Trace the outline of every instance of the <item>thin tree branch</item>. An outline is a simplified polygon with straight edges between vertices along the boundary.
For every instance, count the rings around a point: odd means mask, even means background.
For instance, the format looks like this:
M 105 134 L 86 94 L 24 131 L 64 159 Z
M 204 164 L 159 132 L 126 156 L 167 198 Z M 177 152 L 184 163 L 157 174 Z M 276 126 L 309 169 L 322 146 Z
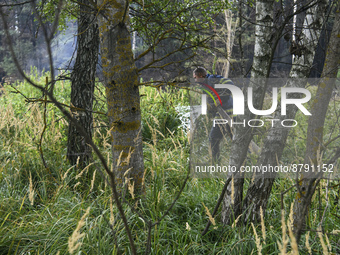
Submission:
M 11 7 L 24 5 L 29 3 L 32 1 L 26 1 L 24 2 L 19 3 L 7 4 L 2 4 L 1 3 L 0 8 L 3 7 Z
M 232 179 L 232 177 L 229 177 L 226 181 L 223 188 L 219 198 L 212 214 L 212 216 L 213 218 L 216 214 L 219 208 L 219 207 L 223 200 L 225 194 L 227 190 L 229 184 Z M 209 220 L 205 228 L 201 234 L 203 236 L 207 233 L 211 224 L 211 221 Z
M 112 195 L 117 205 L 118 210 L 122 218 L 126 232 L 128 236 L 130 244 L 131 249 L 133 254 L 137 254 L 134 242 L 128 222 L 121 203 L 119 197 L 116 186 L 115 175 L 114 171 L 111 171 L 106 163 L 105 159 L 97 147 L 92 140 L 87 134 L 83 128 L 78 122 L 55 98 L 53 95 L 53 90 L 48 91 L 48 90 L 32 81 L 22 70 L 15 53 L 11 41 L 7 21 L 4 12 L 0 7 L 0 14 L 3 21 L 4 26 L 6 35 L 9 45 L 10 50 L 14 63 L 20 74 L 34 87 L 39 89 L 48 96 L 55 105 L 75 126 L 79 132 L 85 139 L 86 143 L 90 145 L 98 157 L 105 170 L 110 178 L 110 183 L 112 191 Z M 47 33 L 44 33 L 46 42 L 49 42 Z M 53 56 L 49 55 L 51 61 Z M 51 67 L 50 65 L 51 70 L 53 67 L 53 62 Z M 52 47 L 47 46 L 49 50 Z M 43 26 L 45 24 L 40 24 Z M 46 31 L 46 28 L 43 30 Z M 48 53 L 50 54 L 50 50 Z

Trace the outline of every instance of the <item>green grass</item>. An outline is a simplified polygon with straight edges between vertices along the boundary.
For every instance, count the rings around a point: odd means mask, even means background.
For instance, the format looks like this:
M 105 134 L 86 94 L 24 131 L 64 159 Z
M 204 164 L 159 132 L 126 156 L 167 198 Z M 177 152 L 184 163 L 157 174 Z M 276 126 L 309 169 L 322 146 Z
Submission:
M 21 95 L 12 93 L 13 89 L 6 86 L 4 95 L 0 99 L 0 254 L 64 254 L 68 254 L 68 241 L 87 208 L 91 207 L 89 215 L 85 219 L 81 232 L 85 235 L 78 240 L 82 243 L 75 254 L 117 254 L 116 243 L 122 254 L 130 254 L 129 242 L 121 218 L 115 205 L 113 205 L 114 233 L 110 227 L 110 189 L 103 181 L 99 173 L 101 168 L 98 160 L 94 156 L 94 164 L 80 177 L 75 179 L 81 170 L 68 164 L 65 157 L 66 149 L 67 122 L 54 106 L 48 104 L 47 115 L 47 130 L 42 141 L 43 154 L 49 168 L 44 168 L 37 148 L 43 126 L 43 106 L 39 103 L 26 103 Z M 176 196 L 186 176 L 189 165 L 189 145 L 186 131 L 178 127 L 180 115 L 175 108 L 178 104 L 187 105 L 186 92 L 180 91 L 162 92 L 162 98 L 156 90 L 143 87 L 141 91 L 142 97 L 141 101 L 146 139 L 144 143 L 145 172 L 145 193 L 139 200 L 137 209 L 143 218 L 132 211 L 127 204 L 123 205 L 132 233 L 139 254 L 145 254 L 148 221 L 157 221 L 165 213 Z M 216 223 L 205 236 L 200 235 L 209 219 L 203 204 L 212 212 L 223 186 L 223 179 L 200 179 L 190 178 L 182 194 L 169 214 L 152 230 L 151 254 L 258 254 L 253 230 L 251 226 L 222 226 L 219 221 L 219 213 L 216 217 Z M 282 229 L 280 201 L 280 193 L 293 185 L 293 181 L 286 179 L 276 179 L 265 216 L 266 240 L 263 240 L 261 225 L 255 226 L 262 245 L 262 254 L 280 254 L 278 242 L 282 244 Z M 326 232 L 340 229 L 339 207 L 336 203 L 337 189 L 333 188 L 328 192 L 329 206 L 323 225 Z M 95 115 L 96 125 L 94 140 L 104 155 L 110 159 L 110 147 L 105 116 Z M 316 229 L 323 211 L 319 211 L 318 196 L 316 196 L 311 207 L 307 224 L 312 229 Z M 56 96 L 62 103 L 69 104 L 70 83 L 56 83 Z M 42 94 L 24 83 L 15 86 L 19 91 L 31 98 L 40 98 Z M 311 232 L 309 242 L 314 254 L 323 254 L 320 240 L 316 232 Z M 284 201 L 287 221 L 291 203 L 295 200 L 295 191 L 285 194 Z M 339 235 L 328 235 L 333 254 L 339 252 Z M 321 197 L 321 209 L 326 207 L 326 182 L 322 182 Z M 104 99 L 97 93 L 97 110 L 105 111 Z M 30 181 L 30 173 L 35 194 L 33 206 L 29 199 Z M 300 254 L 308 254 L 304 237 L 299 246 Z M 303 146 L 299 139 L 301 132 L 293 136 L 296 146 Z M 93 190 L 89 191 L 94 170 L 97 170 Z M 33 78 L 40 79 L 38 74 L 34 74 Z M 288 151 L 285 158 L 292 158 Z M 245 192 L 250 180 L 246 180 Z M 291 251 L 290 242 L 286 250 Z M 332 182 L 333 186 L 340 182 Z M 170 132 L 164 127 L 169 127 Z

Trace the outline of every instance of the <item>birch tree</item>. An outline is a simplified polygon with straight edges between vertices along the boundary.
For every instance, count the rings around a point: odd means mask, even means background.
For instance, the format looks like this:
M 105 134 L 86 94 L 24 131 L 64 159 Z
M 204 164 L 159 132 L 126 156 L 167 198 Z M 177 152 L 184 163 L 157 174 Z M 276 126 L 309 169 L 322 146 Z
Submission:
M 307 10 L 301 37 L 301 48 L 303 52 L 301 56 L 293 55 L 293 65 L 286 86 L 289 87 L 305 87 L 310 70 L 312 66 L 314 56 L 317 43 L 324 20 L 327 1 L 315 1 L 313 6 Z M 248 189 L 244 202 L 243 208 L 246 213 L 245 221 L 249 220 L 259 220 L 260 207 L 265 209 L 270 195 L 272 186 L 276 176 L 275 172 L 269 179 L 268 176 L 258 175 Z M 257 165 L 277 165 L 279 160 L 280 160 L 285 147 L 290 128 L 284 128 L 276 126 L 273 126 L 269 131 L 265 139 Z M 287 115 L 283 116 L 279 114 L 280 110 L 275 116 L 274 119 L 278 119 L 281 121 L 284 119 L 294 119 L 298 109 L 291 104 L 287 109 Z M 299 98 L 299 94 L 291 94 L 292 97 Z
M 263 100 L 267 86 L 266 81 L 256 80 L 254 78 L 265 78 L 269 77 L 273 53 L 284 27 L 292 17 L 302 10 L 307 10 L 300 42 L 300 52 L 294 52 L 293 66 L 289 74 L 290 78 L 285 86 L 290 87 L 304 87 L 313 62 L 314 54 L 321 28 L 323 24 L 326 7 L 326 1 L 309 1 L 304 7 L 286 18 L 278 30 L 272 33 L 273 21 L 273 1 L 257 1 L 256 6 L 256 18 L 255 45 L 253 65 L 250 84 L 254 84 L 253 89 L 253 100 L 255 109 L 262 109 Z M 250 185 L 247 191 L 246 197 L 242 199 L 243 189 L 243 179 L 237 179 L 234 183 L 234 198 L 230 198 L 231 190 L 230 185 L 224 197 L 222 212 L 222 221 L 226 224 L 230 221 L 232 215 L 236 217 L 242 213 L 245 221 L 259 219 L 260 206 L 265 210 L 273 183 L 275 179 L 275 174 L 265 176 L 261 174 L 256 174 L 254 180 Z M 276 165 L 282 155 L 290 129 L 274 126 L 268 132 L 265 139 L 257 165 Z M 253 136 L 251 127 L 239 127 L 236 131 L 231 151 L 230 161 L 230 165 L 235 166 L 238 170 L 245 161 L 249 144 Z M 294 119 L 297 109 L 293 107 L 288 107 L 286 116 L 281 116 L 279 109 L 274 119 L 282 120 L 285 119 Z M 245 116 L 246 121 L 257 117 L 248 112 Z M 296 98 L 300 96 L 296 94 L 292 97 Z M 300 78 L 296 83 L 296 78 Z
M 306 146 L 306 150 L 304 160 L 304 164 L 313 165 L 316 170 L 318 165 L 322 164 L 320 156 L 326 148 L 323 147 L 323 132 L 327 109 L 331 98 L 340 64 L 339 60 L 340 52 L 340 10 L 338 6 L 327 52 L 321 80 L 318 87 L 315 99 L 313 100 L 312 107 L 312 116 L 309 118 L 308 125 Z M 323 172 L 319 173 L 311 171 L 301 176 L 301 180 L 298 184 L 298 191 L 294 207 L 294 231 L 297 239 L 299 242 L 305 226 L 305 219 L 313 196 L 316 188 L 322 178 Z M 334 160 L 340 157 L 340 149 L 339 147 L 334 156 Z
M 236 23 L 233 24 L 233 15 L 231 10 L 224 10 L 225 25 L 226 41 L 225 43 L 227 56 L 226 62 L 223 65 L 223 75 L 224 77 L 228 77 L 229 76 L 230 62 L 231 62 L 232 50 L 234 39 L 234 35 L 233 31 L 234 31 L 236 27 Z
M 256 1 L 256 18 L 255 39 L 255 44 L 254 57 L 251 78 L 253 79 L 267 77 L 269 74 L 272 56 L 272 52 L 271 48 L 272 40 L 273 8 L 274 0 L 263 0 L 259 1 Z M 222 222 L 226 224 L 230 221 L 233 215 L 237 217 L 241 212 L 242 207 L 241 206 L 243 190 L 243 186 L 244 178 L 237 178 L 234 182 L 234 187 L 230 184 L 223 200 L 222 211 Z M 236 170 L 240 168 L 246 158 L 249 145 L 253 136 L 252 131 L 250 127 L 240 127 L 235 130 L 230 156 L 230 160 L 229 165 L 236 166 Z M 261 109 L 266 89 L 266 84 L 256 83 L 253 83 L 253 94 L 255 105 L 253 106 L 257 109 Z M 248 109 L 245 114 L 246 121 L 255 117 Z M 231 197 L 232 187 L 235 191 L 235 197 Z

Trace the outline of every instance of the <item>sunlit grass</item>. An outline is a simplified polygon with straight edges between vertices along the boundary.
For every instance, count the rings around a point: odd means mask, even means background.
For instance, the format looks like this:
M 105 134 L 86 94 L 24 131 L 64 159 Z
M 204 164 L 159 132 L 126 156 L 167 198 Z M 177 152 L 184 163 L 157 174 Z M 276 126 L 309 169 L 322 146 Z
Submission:
M 69 241 L 78 226 L 80 231 L 74 240 L 75 254 L 117 254 L 118 249 L 124 254 L 130 254 L 129 242 L 121 218 L 115 205 L 112 201 L 110 189 L 101 176 L 102 169 L 95 155 L 92 166 L 85 170 L 69 165 L 66 159 L 66 146 L 67 122 L 58 110 L 52 105 L 48 105 L 47 116 L 47 130 L 42 140 L 43 155 L 47 164 L 47 169 L 43 164 L 37 147 L 43 127 L 43 105 L 39 103 L 26 103 L 21 95 L 11 93 L 12 89 L 7 87 L 4 94 L 0 99 L 0 254 L 67 254 L 69 250 Z M 262 222 L 253 226 L 222 226 L 219 220 L 219 212 L 215 217 L 215 224 L 205 236 L 200 235 L 209 219 L 207 211 L 213 211 L 223 185 L 223 179 L 205 179 L 189 178 L 181 196 L 168 215 L 152 229 L 151 254 L 260 254 L 280 254 L 284 242 L 288 253 L 295 249 L 288 230 L 290 205 L 295 200 L 295 192 L 289 192 L 284 197 L 285 218 L 281 219 L 281 193 L 294 184 L 294 180 L 280 179 L 275 181 L 272 194 Z M 123 204 L 139 254 L 145 253 L 148 221 L 154 222 L 161 218 L 177 195 L 186 176 L 189 166 L 189 144 L 186 130 L 173 124 L 172 129 L 162 128 L 165 118 L 159 118 L 158 112 L 171 112 L 176 115 L 176 105 L 186 105 L 186 91 L 159 92 L 151 88 L 142 88 L 140 92 L 143 96 L 141 100 L 144 121 L 153 120 L 147 125 L 150 137 L 144 141 L 145 174 L 143 196 L 135 199 L 129 199 L 143 217 L 133 212 L 127 204 Z M 334 202 L 337 194 L 335 189 L 327 188 L 327 181 L 322 181 L 320 192 L 321 208 L 325 209 L 327 196 L 331 204 L 324 222 L 324 230 L 329 233 L 335 230 L 340 230 L 339 207 Z M 111 166 L 110 139 L 105 118 L 98 114 L 95 118 L 94 140 Z M 319 233 L 311 230 L 308 237 L 308 247 L 304 236 L 299 246 L 300 254 L 307 254 L 310 249 L 315 254 L 321 254 L 325 248 L 329 249 L 326 236 L 322 235 L 323 245 Z M 319 208 L 318 193 L 312 204 L 307 224 L 310 229 L 317 230 L 322 214 Z M 63 103 L 68 104 L 70 85 L 67 81 L 56 85 L 56 95 Z M 39 98 L 43 95 L 26 84 L 20 84 L 15 87 L 29 98 Z M 339 253 L 338 235 L 327 235 L 333 253 Z M 246 180 L 246 189 L 250 180 Z M 167 118 L 176 117 L 168 114 Z M 151 110 L 154 116 L 148 115 Z M 83 217 L 90 206 L 89 212 Z

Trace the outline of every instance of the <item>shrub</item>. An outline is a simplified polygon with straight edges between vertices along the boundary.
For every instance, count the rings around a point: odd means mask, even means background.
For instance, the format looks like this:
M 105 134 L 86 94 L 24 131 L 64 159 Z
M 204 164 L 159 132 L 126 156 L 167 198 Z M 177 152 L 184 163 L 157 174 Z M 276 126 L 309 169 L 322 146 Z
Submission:
M 179 132 L 181 127 L 183 127 L 183 113 L 179 111 L 181 109 L 176 107 L 180 104 L 183 105 L 188 104 L 183 91 L 175 91 L 170 89 L 162 90 L 149 87 L 142 87 L 141 90 L 142 128 L 142 133 L 144 141 L 149 142 L 156 138 L 159 139 L 166 138 Z

